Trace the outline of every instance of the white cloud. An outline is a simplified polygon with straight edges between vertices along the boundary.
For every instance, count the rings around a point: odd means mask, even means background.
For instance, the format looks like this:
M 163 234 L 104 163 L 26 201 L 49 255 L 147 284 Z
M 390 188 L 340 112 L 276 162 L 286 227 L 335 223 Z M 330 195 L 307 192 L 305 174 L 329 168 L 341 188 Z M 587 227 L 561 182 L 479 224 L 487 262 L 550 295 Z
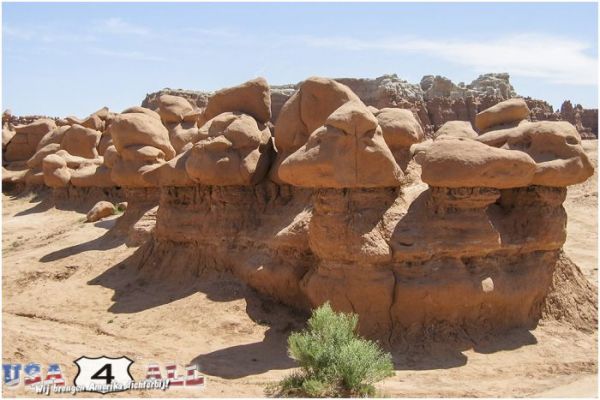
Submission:
M 150 31 L 145 27 L 127 22 L 117 17 L 113 17 L 102 21 L 97 24 L 96 30 L 100 32 L 118 35 L 129 35 L 146 36 L 150 34 Z
M 242 37 L 239 33 L 232 30 L 232 29 L 225 27 L 199 28 L 200 27 L 192 27 L 186 28 L 183 31 L 189 34 L 216 38 L 229 39 L 236 39 Z
M 70 32 L 66 29 L 56 29 L 56 27 L 49 26 L 27 27 L 13 27 L 4 25 L 3 28 L 3 32 L 6 37 L 18 40 L 33 41 L 37 41 L 45 43 L 81 43 L 92 42 L 97 40 L 96 36 L 86 33 L 74 32 Z
M 409 37 L 387 38 L 376 40 L 367 40 L 341 36 L 322 37 L 304 36 L 295 38 L 307 45 L 315 47 L 326 47 L 349 50 L 376 50 L 397 52 L 409 54 L 422 54 L 464 66 L 480 73 L 494 71 L 506 71 L 515 76 L 545 79 L 547 82 L 563 84 L 597 85 L 597 59 L 585 53 L 591 45 L 580 41 L 550 35 L 532 34 L 512 34 L 492 40 L 476 39 L 445 39 L 435 40 Z
M 106 49 L 98 48 L 93 48 L 88 50 L 90 54 L 101 56 L 139 61 L 166 61 L 166 59 L 161 57 L 145 54 L 141 52 L 137 51 L 118 51 Z

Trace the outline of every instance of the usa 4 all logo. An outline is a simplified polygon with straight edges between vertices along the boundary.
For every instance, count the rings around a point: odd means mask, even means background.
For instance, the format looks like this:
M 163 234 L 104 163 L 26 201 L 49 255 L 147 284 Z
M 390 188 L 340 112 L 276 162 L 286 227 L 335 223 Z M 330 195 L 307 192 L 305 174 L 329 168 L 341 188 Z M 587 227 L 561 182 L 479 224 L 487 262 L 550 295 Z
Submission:
M 18 387 L 21 382 L 21 372 L 23 372 L 24 378 L 24 384 L 27 386 L 44 385 L 65 386 L 65 380 L 59 365 L 55 363 L 49 364 L 47 367 L 45 376 L 43 375 L 42 366 L 41 364 L 32 362 L 22 366 L 22 364 L 3 364 L 3 373 L 4 377 L 3 382 L 5 387 L 14 388 Z
M 125 356 L 117 358 L 103 356 L 94 358 L 84 356 L 74 361 L 78 368 L 78 372 L 75 378 L 74 382 L 76 386 L 90 388 L 87 390 L 98 392 L 104 394 L 110 392 L 115 392 L 128 390 L 133 381 L 133 377 L 130 373 L 129 369 L 133 361 Z

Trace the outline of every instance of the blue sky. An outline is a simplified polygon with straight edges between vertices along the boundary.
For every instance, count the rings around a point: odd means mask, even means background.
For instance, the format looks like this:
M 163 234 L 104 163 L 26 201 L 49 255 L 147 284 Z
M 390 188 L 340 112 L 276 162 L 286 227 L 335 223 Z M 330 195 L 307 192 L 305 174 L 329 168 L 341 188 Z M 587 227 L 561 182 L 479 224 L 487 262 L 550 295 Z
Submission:
M 257 76 L 264 76 L 272 84 L 295 83 L 313 75 L 332 77 L 375 77 L 392 72 L 414 84 L 427 74 L 441 75 L 468 83 L 484 72 L 509 72 L 518 94 L 544 99 L 557 108 L 566 98 L 589 107 L 597 107 L 598 96 L 597 81 L 597 3 L 309 3 L 289 4 L 267 3 L 3 3 L 2 28 L 3 60 L 2 67 L 2 107 L 11 109 L 16 114 L 74 115 L 85 116 L 105 105 L 116 111 L 139 104 L 146 94 L 165 87 L 201 90 L 213 90 L 237 84 Z

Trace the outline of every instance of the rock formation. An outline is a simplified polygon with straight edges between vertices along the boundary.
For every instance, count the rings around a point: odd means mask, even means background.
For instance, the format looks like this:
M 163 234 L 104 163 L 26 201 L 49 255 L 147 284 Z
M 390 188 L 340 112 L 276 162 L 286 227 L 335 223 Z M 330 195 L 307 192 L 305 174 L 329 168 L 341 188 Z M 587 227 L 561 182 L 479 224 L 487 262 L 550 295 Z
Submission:
M 517 327 L 534 328 L 544 312 L 560 309 L 555 291 L 583 293 L 579 280 L 557 280 L 557 274 L 575 276 L 581 273 L 560 253 L 566 237 L 566 214 L 563 205 L 567 186 L 586 181 L 594 170 L 582 148 L 579 131 L 567 121 L 539 121 L 532 113 L 527 99 L 516 98 L 506 75 L 483 76 L 470 85 L 455 85 L 438 77 L 428 77 L 413 87 L 392 77 L 381 79 L 388 88 L 422 96 L 419 104 L 461 104 L 462 119 L 451 113 L 439 120 L 439 129 L 427 136 L 419 110 L 409 109 L 406 102 L 374 105 L 365 93 L 372 93 L 371 82 L 363 82 L 358 94 L 340 81 L 316 77 L 303 80 L 285 102 L 272 126 L 273 96 L 265 79 L 259 78 L 202 98 L 203 105 L 169 94 L 152 97 L 144 107 L 131 107 L 116 115 L 103 108 L 82 121 L 72 116 L 58 122 L 43 120 L 17 129 L 7 148 L 24 173 L 20 180 L 44 184 L 63 196 L 92 187 L 123 188 L 128 207 L 115 226 L 127 232 L 129 245 L 142 245 L 136 254 L 143 279 L 172 279 L 183 283 L 215 273 L 230 273 L 262 293 L 299 309 L 310 309 L 328 300 L 335 309 L 359 313 L 361 333 L 395 345 L 421 336 L 434 326 L 465 331 L 489 332 Z M 504 99 L 480 110 L 473 92 Z M 14 180 L 14 172 L 4 171 L 3 182 Z M 588 296 L 577 300 L 595 308 Z M 538 115 L 544 106 L 535 104 Z
M 469 121 L 474 124 L 474 118 L 477 113 L 505 100 L 518 96 L 510 82 L 510 76 L 505 73 L 491 73 L 481 75 L 469 84 L 455 84 L 445 77 L 429 75 L 424 76 L 417 85 L 398 78 L 395 74 L 383 76 L 373 79 L 337 78 L 335 80 L 349 87 L 365 104 L 379 109 L 389 107 L 410 109 L 419 119 L 423 132 L 430 137 L 446 122 L 456 120 Z M 530 111 L 531 121 L 551 120 L 565 120 L 575 125 L 582 138 L 593 138 L 598 136 L 597 121 L 597 109 L 585 109 L 580 106 L 574 108 L 568 101 L 556 113 L 549 104 L 541 100 L 525 98 Z M 164 89 L 156 93 L 148 94 L 141 105 L 153 109 L 158 108 L 158 99 L 163 93 L 184 97 L 201 109 L 205 107 L 211 92 Z M 289 85 L 271 86 L 272 122 L 275 122 L 284 104 L 298 89 L 298 85 Z

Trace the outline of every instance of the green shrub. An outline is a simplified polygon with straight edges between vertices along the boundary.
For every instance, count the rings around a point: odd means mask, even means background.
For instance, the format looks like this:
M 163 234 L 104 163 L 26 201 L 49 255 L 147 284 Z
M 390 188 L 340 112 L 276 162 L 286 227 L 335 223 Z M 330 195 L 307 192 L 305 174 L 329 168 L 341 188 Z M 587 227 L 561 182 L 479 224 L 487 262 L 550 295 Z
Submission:
M 358 317 L 354 314 L 335 313 L 327 303 L 314 311 L 308 322 L 308 327 L 304 331 L 292 333 L 288 340 L 288 353 L 299 365 L 300 371 L 287 377 L 276 385 L 267 390 L 274 394 L 291 397 L 362 397 L 375 395 L 374 383 L 393 375 L 393 366 L 390 354 L 382 351 L 376 343 L 362 338 L 356 333 Z

